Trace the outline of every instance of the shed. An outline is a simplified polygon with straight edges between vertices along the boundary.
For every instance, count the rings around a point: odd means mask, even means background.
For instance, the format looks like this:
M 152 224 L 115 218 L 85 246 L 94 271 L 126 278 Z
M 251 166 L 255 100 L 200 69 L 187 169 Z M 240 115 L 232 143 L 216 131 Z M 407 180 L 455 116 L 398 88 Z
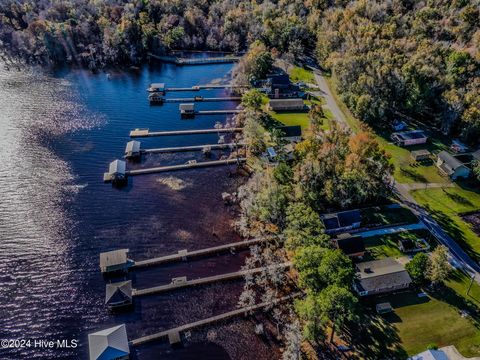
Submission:
M 195 113 L 195 107 L 194 103 L 183 103 L 179 105 L 179 109 L 182 117 L 193 116 Z
M 430 159 L 431 155 L 430 151 L 429 151 L 425 149 L 420 149 L 422 150 L 411 151 L 410 154 L 411 158 L 415 161 L 421 161 Z
M 112 251 L 100 253 L 100 268 L 102 273 L 126 272 L 133 264 L 133 261 L 127 258 L 127 255 L 130 249 L 121 249 Z
M 147 91 L 152 92 L 159 92 L 164 94 L 165 92 L 165 83 L 151 83 Z
M 436 165 L 439 170 L 446 175 L 448 175 L 452 180 L 456 180 L 458 178 L 467 178 L 470 174 L 470 169 L 464 164 L 454 156 L 446 151 L 441 151 L 437 156 L 437 160 Z
M 386 303 L 380 303 L 376 305 L 376 311 L 378 314 L 382 314 L 391 312 L 394 310 L 389 302 L 384 302 Z
M 132 303 L 132 283 L 131 279 L 126 281 L 118 282 L 114 283 L 110 283 L 106 285 L 106 292 L 105 303 L 109 308 L 113 309 L 131 305 Z
M 412 131 L 396 132 L 391 135 L 392 140 L 399 145 L 404 146 L 409 146 L 414 145 L 423 144 L 427 142 L 428 138 L 425 133 L 421 130 L 410 130 Z
M 295 126 L 280 126 L 275 128 L 280 131 L 282 138 L 289 141 L 297 142 L 301 141 L 302 135 L 302 131 L 301 126 L 297 125 L 293 125 Z
M 388 258 L 384 259 L 365 262 L 356 264 L 356 269 L 357 279 L 355 280 L 354 287 L 360 296 L 364 296 L 385 293 L 405 289 L 409 287 L 412 281 L 408 273 L 403 266 L 393 258 Z
M 129 359 L 129 355 L 130 353 L 128 341 L 125 324 L 122 324 L 114 327 L 93 333 L 88 335 L 89 347 L 89 360 L 124 360 Z
M 292 98 L 290 99 L 270 99 L 268 105 L 268 110 L 275 111 L 300 111 L 305 109 L 305 105 L 302 98 Z
M 141 149 L 140 151 L 141 144 L 139 141 L 131 140 L 133 141 L 129 141 L 126 145 L 125 152 L 125 158 L 137 158 L 141 156 Z
M 365 247 L 363 239 L 361 236 L 348 236 L 350 235 L 344 237 L 340 236 L 335 240 L 335 244 L 338 249 L 342 250 L 347 256 L 352 257 L 363 257 L 365 252 Z

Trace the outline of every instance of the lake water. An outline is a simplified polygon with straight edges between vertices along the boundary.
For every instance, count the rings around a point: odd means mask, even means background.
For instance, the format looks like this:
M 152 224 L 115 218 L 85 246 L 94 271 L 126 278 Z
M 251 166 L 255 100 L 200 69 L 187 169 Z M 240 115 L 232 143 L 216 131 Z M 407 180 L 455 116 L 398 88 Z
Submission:
M 131 258 L 138 260 L 188 249 L 192 250 L 239 240 L 232 227 L 233 211 L 222 203 L 221 192 L 234 190 L 244 179 L 229 174 L 235 168 L 223 167 L 134 177 L 128 186 L 119 190 L 101 182 L 109 162 L 122 156 L 130 129 L 142 127 L 158 130 L 210 128 L 218 121 L 225 123 L 225 116 L 199 116 L 192 120 L 181 120 L 176 102 L 153 107 L 148 104 L 146 90 L 150 82 L 164 82 L 169 86 L 181 87 L 228 80 L 231 64 L 178 67 L 172 65 L 159 65 L 129 72 L 93 75 L 82 71 L 67 71 L 49 76 L 34 72 L 0 71 L 0 339 L 51 340 L 78 340 L 79 346 L 74 349 L 56 349 L 25 347 L 21 349 L 0 349 L 0 359 L 88 359 L 87 333 L 125 322 L 129 340 L 234 309 L 242 286 L 241 281 L 206 286 L 136 299 L 133 312 L 117 315 L 109 314 L 104 307 L 105 281 L 99 271 L 99 252 L 129 247 Z M 277 346 L 253 335 L 253 321 L 237 319 L 195 331 L 182 349 L 174 350 L 160 341 L 133 349 L 133 359 L 278 359 Z M 168 283 L 172 277 L 187 275 L 192 278 L 238 270 L 247 255 L 243 252 L 236 255 L 225 254 L 183 263 L 130 272 L 134 287 L 141 288 Z M 142 148 L 217 143 L 217 134 L 179 137 L 142 139 Z M 191 159 L 202 160 L 199 152 L 148 156 L 138 164 L 127 164 L 132 168 L 184 163 Z M 168 97 L 207 96 L 226 96 L 223 90 L 210 90 L 201 92 L 169 93 Z M 235 108 L 236 103 L 204 103 L 197 106 L 201 109 Z

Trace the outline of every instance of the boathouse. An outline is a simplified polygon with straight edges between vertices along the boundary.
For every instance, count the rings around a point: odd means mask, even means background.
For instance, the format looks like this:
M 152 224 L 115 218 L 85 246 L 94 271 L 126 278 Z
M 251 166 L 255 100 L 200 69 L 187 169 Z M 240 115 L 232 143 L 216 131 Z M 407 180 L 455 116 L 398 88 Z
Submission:
M 194 103 L 183 103 L 179 105 L 179 108 L 181 116 L 184 117 L 192 116 L 195 114 L 195 110 Z
M 268 105 L 268 110 L 275 111 L 301 111 L 305 109 L 305 105 L 302 98 L 293 98 L 291 99 L 270 99 Z
M 125 325 L 124 324 L 93 333 L 88 335 L 89 347 L 89 360 L 125 360 L 129 359 L 130 350 Z
M 155 92 L 163 94 L 165 94 L 165 84 L 163 83 L 152 83 L 148 89 L 146 90 L 150 92 Z
M 150 102 L 150 104 L 164 104 L 162 103 L 166 100 L 165 99 L 162 93 L 158 92 L 153 92 L 148 95 L 148 98 Z
M 100 269 L 103 274 L 123 272 L 127 272 L 128 270 L 134 263 L 134 262 L 126 257 L 130 249 L 120 249 L 115 251 L 104 252 L 100 254 Z
M 119 184 L 125 182 L 127 178 L 126 175 L 126 165 L 125 161 L 121 160 L 115 160 L 110 163 L 108 173 L 104 173 L 104 181 L 107 182 L 111 182 L 115 184 Z
M 126 145 L 125 151 L 125 155 L 124 157 L 128 159 L 133 158 L 139 158 L 141 155 L 141 149 L 140 151 L 141 144 L 139 141 L 131 140 L 133 141 L 129 141 Z
M 115 283 L 110 283 L 106 285 L 106 292 L 105 303 L 108 308 L 112 310 L 132 305 L 132 282 L 133 281 L 129 280 Z

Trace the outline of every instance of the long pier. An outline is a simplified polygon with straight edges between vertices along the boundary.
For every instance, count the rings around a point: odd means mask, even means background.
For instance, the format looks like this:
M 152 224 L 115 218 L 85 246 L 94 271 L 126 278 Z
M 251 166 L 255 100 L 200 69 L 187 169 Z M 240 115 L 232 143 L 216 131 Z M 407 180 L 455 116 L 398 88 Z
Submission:
M 133 170 L 126 171 L 125 174 L 128 176 L 134 176 L 148 174 L 176 171 L 196 168 L 200 168 L 218 166 L 245 163 L 247 159 L 245 158 L 231 158 L 233 159 L 220 160 L 199 162 L 195 162 L 184 164 L 149 168 Z
M 175 98 L 163 99 L 162 101 L 165 103 L 175 103 L 194 102 L 213 102 L 234 101 L 241 101 L 241 97 L 221 97 L 209 98 L 197 97 L 194 97 L 190 98 Z
M 273 237 L 263 237 L 261 238 L 255 238 L 222 245 L 192 251 L 182 250 L 178 251 L 178 253 L 154 258 L 141 261 L 135 261 L 132 268 L 139 268 L 163 264 L 177 261 L 186 260 L 189 258 L 194 258 L 231 250 L 242 248 L 246 248 L 250 246 L 266 242 L 272 241 L 279 238 Z
M 227 114 L 225 115 L 232 114 L 237 114 L 242 112 L 242 110 L 240 109 L 224 109 L 220 110 L 199 110 L 194 112 L 194 115 L 216 115 Z
M 150 53 L 146 54 L 151 57 L 164 62 L 171 63 L 178 65 L 193 65 L 212 64 L 231 63 L 239 61 L 241 57 L 237 56 L 207 57 L 209 58 L 181 58 L 173 56 L 163 56 L 157 55 Z
M 216 85 L 212 84 L 210 85 L 206 84 L 208 85 L 197 85 L 189 87 L 173 87 L 165 88 L 166 93 L 167 92 L 171 92 L 192 91 L 209 90 L 218 89 L 243 89 L 247 88 L 247 86 L 239 85 L 222 84 Z
M 278 298 L 271 302 L 264 302 L 254 305 L 238 309 L 191 323 L 179 326 L 174 328 L 138 338 L 133 340 L 128 343 L 132 346 L 137 346 L 149 342 L 162 339 L 174 335 L 178 335 L 182 332 L 224 320 L 244 314 L 245 315 L 254 311 L 286 301 L 301 296 L 301 291 L 293 294 L 279 298 Z
M 227 143 L 223 144 L 217 144 L 195 145 L 191 146 L 173 147 L 160 148 L 144 149 L 140 150 L 141 153 L 149 154 L 150 153 L 165 153 L 180 152 L 201 151 L 207 148 L 211 150 L 226 149 L 232 149 L 236 147 L 241 147 L 245 145 L 242 143 Z
M 204 134 L 227 133 L 239 132 L 243 131 L 243 128 L 223 128 L 221 129 L 203 129 L 189 130 L 167 131 L 151 131 L 148 129 L 135 129 L 130 132 L 130 137 L 135 138 L 146 137 L 169 136 L 176 136 L 191 135 Z
M 191 280 L 187 280 L 187 277 L 174 278 L 171 283 L 154 287 L 142 289 L 132 289 L 132 296 L 142 296 L 162 293 L 178 289 L 199 285 L 203 285 L 212 283 L 237 279 L 247 275 L 253 275 L 269 269 L 282 269 L 287 268 L 292 264 L 289 262 L 284 263 L 267 267 L 262 267 L 217 275 L 201 278 Z

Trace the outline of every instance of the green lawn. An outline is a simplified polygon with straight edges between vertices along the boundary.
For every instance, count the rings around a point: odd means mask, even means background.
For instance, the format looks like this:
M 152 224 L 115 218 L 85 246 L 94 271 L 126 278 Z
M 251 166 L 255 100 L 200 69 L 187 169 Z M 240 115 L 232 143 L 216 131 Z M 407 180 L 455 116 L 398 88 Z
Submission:
M 414 223 L 419 222 L 417 218 L 409 209 L 402 207 L 396 207 L 379 206 L 375 207 L 371 207 L 360 210 L 361 216 L 362 226 L 376 226 L 391 225 L 403 223 Z
M 432 243 L 431 234 L 426 230 L 415 230 L 411 231 L 406 231 L 399 233 L 368 237 L 363 239 L 365 246 L 368 251 L 367 257 L 363 260 L 367 261 L 391 257 L 396 257 L 405 256 L 398 247 L 398 241 L 401 239 L 410 239 L 414 240 L 423 239 L 427 240 L 427 242 Z
M 480 195 L 479 190 L 473 191 L 469 188 L 463 188 L 457 184 L 453 188 L 418 190 L 412 191 L 411 194 L 418 203 L 428 209 L 444 230 L 448 232 L 450 236 L 456 240 L 468 254 L 477 260 L 480 260 L 480 239 L 473 231 L 469 224 L 464 221 L 458 213 L 476 210 L 480 210 Z
M 314 76 L 312 71 L 298 66 L 295 66 L 289 70 L 289 76 L 292 82 L 294 82 L 315 83 L 315 81 Z
M 283 112 L 279 113 L 275 112 L 270 112 L 273 118 L 288 126 L 300 125 L 302 127 L 302 131 L 308 129 L 310 123 L 308 115 L 308 112 L 299 112 L 301 113 L 293 112 Z

